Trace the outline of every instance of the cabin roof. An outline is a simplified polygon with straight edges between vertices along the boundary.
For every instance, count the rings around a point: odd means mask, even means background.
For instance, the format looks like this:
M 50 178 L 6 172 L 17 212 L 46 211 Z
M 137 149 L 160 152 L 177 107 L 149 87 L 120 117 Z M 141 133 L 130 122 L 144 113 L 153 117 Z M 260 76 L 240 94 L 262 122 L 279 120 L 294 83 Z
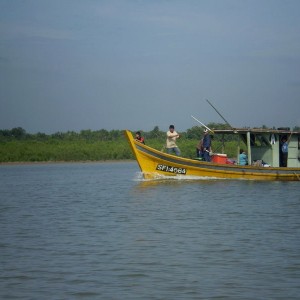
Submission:
M 234 128 L 230 129 L 217 129 L 212 131 L 216 134 L 245 134 L 249 132 L 253 134 L 281 134 L 279 135 L 286 134 L 291 134 L 300 135 L 300 131 L 295 131 L 284 129 L 270 129 L 252 128 Z

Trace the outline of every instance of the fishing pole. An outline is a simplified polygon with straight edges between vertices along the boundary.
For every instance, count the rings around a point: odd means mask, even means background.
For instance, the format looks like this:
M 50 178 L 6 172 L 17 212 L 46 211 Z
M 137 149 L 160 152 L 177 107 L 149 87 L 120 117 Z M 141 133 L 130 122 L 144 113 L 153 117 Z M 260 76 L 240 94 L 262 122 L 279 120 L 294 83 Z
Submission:
M 206 100 L 210 105 L 219 115 L 232 130 L 233 128 L 229 123 L 221 114 L 212 104 L 207 98 Z
M 208 130 L 213 133 L 215 132 L 212 130 L 200 121 L 198 119 L 191 115 L 191 117 L 203 126 Z

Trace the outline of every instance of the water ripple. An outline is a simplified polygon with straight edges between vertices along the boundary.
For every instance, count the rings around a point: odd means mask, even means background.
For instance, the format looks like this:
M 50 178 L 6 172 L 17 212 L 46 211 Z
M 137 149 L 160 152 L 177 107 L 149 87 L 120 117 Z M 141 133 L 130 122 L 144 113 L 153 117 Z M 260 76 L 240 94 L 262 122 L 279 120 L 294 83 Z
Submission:
M 298 299 L 300 292 L 299 282 L 300 274 L 300 200 L 298 183 L 230 181 L 222 180 L 168 179 L 149 181 L 139 180 L 136 163 L 92 163 L 88 164 L 69 164 L 0 166 L 0 195 L 1 257 L 0 298 L 5 299 Z

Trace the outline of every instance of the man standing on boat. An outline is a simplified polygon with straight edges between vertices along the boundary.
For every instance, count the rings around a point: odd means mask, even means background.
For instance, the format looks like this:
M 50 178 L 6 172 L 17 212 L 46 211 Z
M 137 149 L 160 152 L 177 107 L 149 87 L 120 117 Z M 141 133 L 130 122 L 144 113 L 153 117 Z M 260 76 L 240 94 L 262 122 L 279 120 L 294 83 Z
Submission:
M 210 156 L 211 146 L 211 138 L 208 132 L 208 129 L 206 129 L 204 130 L 203 145 L 203 157 L 204 161 L 210 162 L 211 160 Z
M 181 153 L 180 150 L 176 144 L 176 139 L 180 137 L 178 133 L 175 130 L 174 124 L 169 126 L 169 131 L 167 132 L 167 136 L 166 145 L 167 153 L 172 154 L 173 152 L 178 156 L 180 156 Z
M 288 151 L 288 143 L 286 138 L 285 137 L 282 139 L 281 150 L 281 166 L 283 167 L 287 167 Z

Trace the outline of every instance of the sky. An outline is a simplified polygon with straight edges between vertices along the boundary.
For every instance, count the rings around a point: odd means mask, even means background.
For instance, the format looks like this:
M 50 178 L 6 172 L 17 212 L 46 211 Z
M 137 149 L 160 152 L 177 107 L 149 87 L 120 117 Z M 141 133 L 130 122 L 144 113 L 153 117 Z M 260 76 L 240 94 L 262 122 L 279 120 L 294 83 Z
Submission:
M 179 132 L 200 125 L 190 116 L 192 115 L 205 124 L 225 122 L 208 103 L 207 98 L 233 127 L 258 127 L 264 125 L 270 127 L 289 127 L 300 126 L 300 1 L 292 0 L 106 0 L 0 0 L 0 130 L 21 127 L 30 133 L 49 133 L 86 130 L 120 130 L 124 129 L 150 131 L 156 126 L 165 132 L 172 123 Z

